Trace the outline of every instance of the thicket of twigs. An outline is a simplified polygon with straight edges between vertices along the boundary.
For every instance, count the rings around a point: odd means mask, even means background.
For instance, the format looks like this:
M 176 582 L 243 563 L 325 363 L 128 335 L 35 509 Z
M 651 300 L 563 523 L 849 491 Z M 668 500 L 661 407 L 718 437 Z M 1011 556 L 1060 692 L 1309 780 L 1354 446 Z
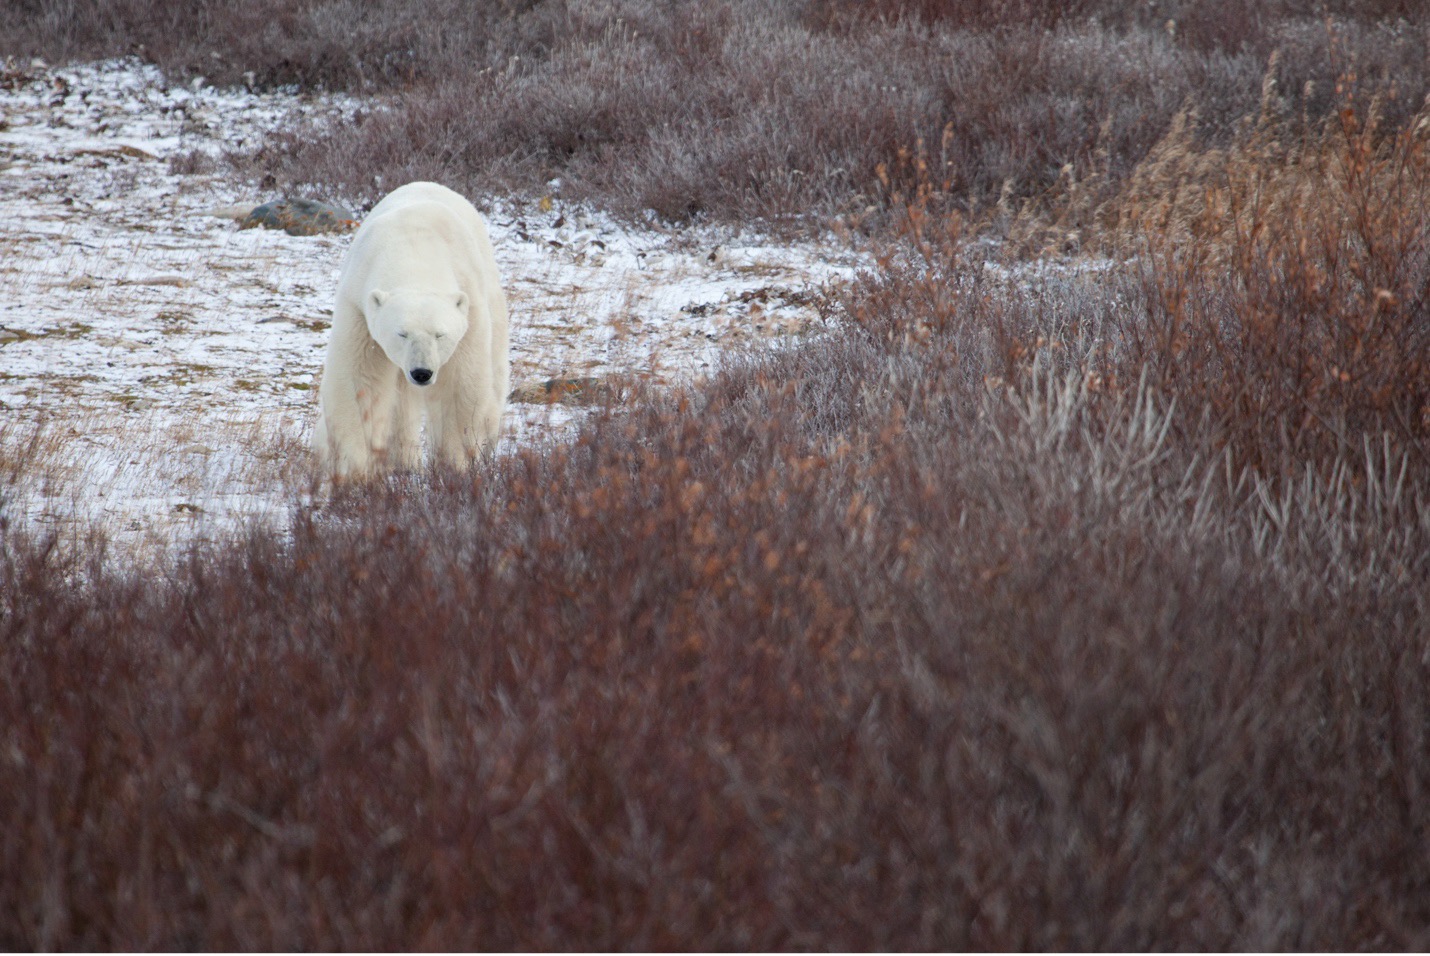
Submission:
M 935 138 L 891 156 L 867 186 L 898 235 L 879 264 L 830 307 L 830 334 L 793 350 L 737 361 L 707 384 L 598 416 L 571 445 L 520 449 L 462 475 L 412 476 L 339 494 L 290 528 L 180 555 L 161 573 L 135 573 L 99 550 L 76 554 L 4 527 L 0 589 L 0 940 L 23 948 L 1052 948 L 1423 949 L 1430 944 L 1430 321 L 1430 124 L 1412 112 L 1396 120 L 1348 88 L 1322 118 L 1276 114 L 1258 78 L 1246 122 L 1212 143 L 1190 118 L 1157 131 L 1137 165 L 1080 193 L 1071 182 L 1001 228 L 1028 249 L 1079 235 L 1118 255 L 1095 263 L 989 264 L 947 191 Z M 819 29 L 849 29 L 846 6 L 829 4 Z M 997 25 L 957 25 L 996 47 Z
M 285 189 L 313 188 L 366 202 L 413 178 L 442 181 L 471 196 L 511 190 L 540 194 L 559 178 L 559 194 L 635 217 L 653 213 L 672 222 L 712 220 L 815 228 L 834 217 L 881 229 L 886 208 L 874 171 L 917 143 L 944 144 L 936 159 L 962 211 L 1000 207 L 1007 218 L 1079 182 L 1105 193 L 1135 169 L 1180 113 L 1195 110 L 1192 132 L 1199 145 L 1226 146 L 1241 121 L 1259 109 L 1263 76 L 1273 80 L 1278 108 L 1315 123 L 1344 102 L 1337 85 L 1355 74 L 1358 88 L 1382 93 L 1381 114 L 1396 127 L 1418 111 L 1429 90 L 1430 23 L 1419 0 L 1070 0 L 794 0 L 602 0 L 255 0 L 174 4 L 157 0 L 14 0 L 0 11 L 0 50 L 53 57 L 138 53 L 182 77 L 201 75 L 216 83 L 297 84 L 381 95 L 381 103 L 351 127 L 293 130 L 241 165 Z

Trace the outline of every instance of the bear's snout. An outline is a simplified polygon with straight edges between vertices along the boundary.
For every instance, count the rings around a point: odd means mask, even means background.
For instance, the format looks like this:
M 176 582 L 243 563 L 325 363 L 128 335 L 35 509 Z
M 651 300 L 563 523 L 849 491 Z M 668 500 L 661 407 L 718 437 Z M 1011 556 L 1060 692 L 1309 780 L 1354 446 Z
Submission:
M 434 376 L 434 372 L 428 368 L 422 367 L 417 367 L 409 370 L 409 377 L 413 383 L 420 386 L 424 386 L 430 383 Z

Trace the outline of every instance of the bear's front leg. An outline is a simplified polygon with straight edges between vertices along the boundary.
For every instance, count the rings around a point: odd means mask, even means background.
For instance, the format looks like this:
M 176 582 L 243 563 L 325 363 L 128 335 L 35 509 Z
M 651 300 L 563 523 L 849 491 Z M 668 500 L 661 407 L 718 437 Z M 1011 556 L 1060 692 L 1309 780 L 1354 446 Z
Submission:
M 395 404 L 390 438 L 391 462 L 394 467 L 405 470 L 418 470 L 421 465 L 421 453 L 422 401 L 405 382 L 400 382 L 395 391 Z
M 429 415 L 428 424 L 437 461 L 457 469 L 466 469 L 479 455 L 491 453 L 495 449 L 499 424 L 499 412 L 488 403 L 484 405 L 462 400 L 459 396 L 442 403 L 434 403 Z
M 320 415 L 314 436 L 314 448 L 331 472 L 340 478 L 362 477 L 370 471 L 372 463 L 367 436 L 358 399 L 359 388 L 352 381 L 338 382 L 335 375 L 326 380 L 320 392 Z
M 373 469 L 384 472 L 393 469 L 397 455 L 389 455 L 397 439 L 401 422 L 399 396 L 395 370 L 388 362 L 386 368 L 379 369 L 379 374 L 366 379 L 357 389 L 356 400 L 359 417 L 363 427 L 364 442 Z

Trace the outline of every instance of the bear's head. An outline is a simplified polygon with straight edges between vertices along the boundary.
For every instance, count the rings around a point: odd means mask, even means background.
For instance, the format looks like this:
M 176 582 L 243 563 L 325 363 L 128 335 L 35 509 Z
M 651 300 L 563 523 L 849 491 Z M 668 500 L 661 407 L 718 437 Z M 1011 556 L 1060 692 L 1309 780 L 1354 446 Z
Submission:
M 441 366 L 450 359 L 468 327 L 468 297 L 464 292 L 436 293 L 410 290 L 374 291 L 369 294 L 366 316 L 369 332 L 391 361 L 401 369 L 412 384 L 423 387 L 434 384 Z

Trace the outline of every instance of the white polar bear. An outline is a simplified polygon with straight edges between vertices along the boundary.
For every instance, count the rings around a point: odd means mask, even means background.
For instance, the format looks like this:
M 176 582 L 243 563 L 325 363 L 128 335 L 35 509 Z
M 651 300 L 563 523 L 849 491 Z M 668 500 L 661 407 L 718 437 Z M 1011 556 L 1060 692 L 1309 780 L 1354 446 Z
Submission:
M 378 203 L 356 232 L 341 271 L 329 343 L 319 393 L 320 414 L 314 437 L 315 450 L 336 476 L 353 477 L 421 465 L 420 429 L 424 410 L 429 444 L 435 459 L 460 468 L 495 445 L 510 378 L 507 308 L 484 219 L 464 197 L 438 184 L 417 181 L 398 188 Z

